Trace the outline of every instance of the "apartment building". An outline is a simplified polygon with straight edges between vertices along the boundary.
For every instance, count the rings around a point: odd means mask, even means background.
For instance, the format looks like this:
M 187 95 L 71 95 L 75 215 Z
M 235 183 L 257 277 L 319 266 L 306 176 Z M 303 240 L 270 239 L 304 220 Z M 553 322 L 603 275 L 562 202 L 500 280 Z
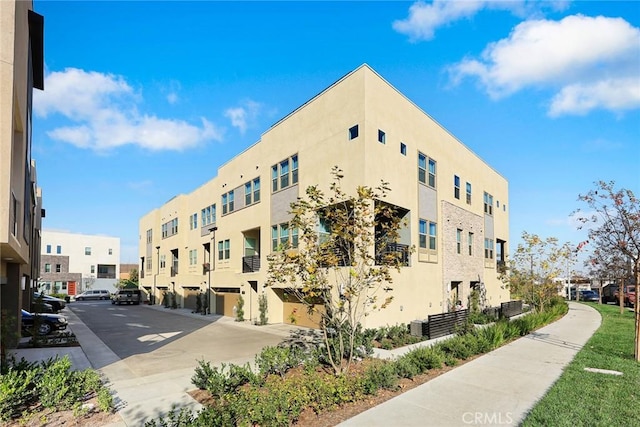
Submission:
M 35 286 L 39 268 L 40 238 L 41 220 L 43 216 L 41 190 L 38 186 L 35 163 L 32 157 L 32 93 L 34 88 L 42 90 L 44 86 L 43 32 L 44 20 L 42 16 L 34 12 L 32 1 L 0 1 L 0 306 L 2 313 L 0 324 L 2 330 L 16 332 L 3 335 L 8 341 L 2 341 L 2 350 L 16 343 L 10 339 L 18 336 L 20 329 L 20 308 L 30 308 L 31 288 Z
M 289 227 L 291 202 L 304 195 L 307 186 L 318 185 L 328 191 L 333 165 L 344 170 L 342 189 L 353 191 L 360 185 L 376 186 L 384 179 L 392 189 L 385 201 L 396 206 L 409 224 L 400 233 L 399 247 L 415 247 L 399 273 L 393 273 L 393 283 L 382 297 L 393 295 L 393 302 L 388 308 L 367 317 L 365 327 L 406 323 L 448 310 L 457 299 L 466 303 L 472 289 L 479 289 L 489 306 L 510 300 L 509 292 L 498 279 L 498 270 L 508 251 L 508 181 L 368 66 L 363 64 L 269 128 L 255 144 L 219 168 L 217 176 L 188 194 L 181 194 L 140 218 L 140 285 L 157 296 L 166 291 L 175 292 L 182 303 L 188 305 L 194 292 L 211 292 L 212 312 L 231 316 L 239 294 L 243 296 L 245 317 L 255 320 L 259 315 L 257 299 L 264 292 L 268 302 L 268 318 L 271 323 L 289 322 L 305 310 L 284 287 L 264 287 L 267 276 L 267 256 L 283 241 L 296 242 L 296 231 Z M 309 322 L 299 315 L 295 323 L 303 325 Z
M 42 231 L 42 248 L 38 288 L 47 293 L 56 293 L 72 295 L 76 295 L 86 290 L 95 289 L 106 289 L 113 293 L 120 278 L 120 239 L 116 237 L 72 233 L 47 230 Z

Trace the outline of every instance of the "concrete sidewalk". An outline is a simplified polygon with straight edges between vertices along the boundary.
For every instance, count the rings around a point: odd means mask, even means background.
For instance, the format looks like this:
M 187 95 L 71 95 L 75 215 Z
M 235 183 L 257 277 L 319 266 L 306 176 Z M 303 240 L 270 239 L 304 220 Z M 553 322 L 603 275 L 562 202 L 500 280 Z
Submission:
M 598 328 L 601 322 L 601 316 L 593 307 L 569 301 L 569 313 L 558 321 L 524 337 L 452 370 L 422 385 L 362 413 L 340 424 L 344 427 L 399 426 L 407 427 L 489 425 L 516 426 L 520 424 L 528 412 L 559 378 L 565 368 Z

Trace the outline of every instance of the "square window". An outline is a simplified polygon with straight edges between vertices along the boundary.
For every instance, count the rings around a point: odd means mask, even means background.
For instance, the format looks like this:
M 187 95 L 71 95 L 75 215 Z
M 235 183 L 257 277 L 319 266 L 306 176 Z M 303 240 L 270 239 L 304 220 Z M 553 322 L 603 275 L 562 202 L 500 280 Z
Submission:
M 385 144 L 386 142 L 386 135 L 384 131 L 380 130 L 378 130 L 378 142 Z
M 406 156 L 406 153 L 407 149 L 406 144 L 405 144 L 401 142 L 400 145 L 400 153 L 405 156 Z
M 91 255 L 91 247 L 85 247 L 85 255 Z
M 349 140 L 352 140 L 358 137 L 359 133 L 358 125 L 355 125 L 349 129 Z

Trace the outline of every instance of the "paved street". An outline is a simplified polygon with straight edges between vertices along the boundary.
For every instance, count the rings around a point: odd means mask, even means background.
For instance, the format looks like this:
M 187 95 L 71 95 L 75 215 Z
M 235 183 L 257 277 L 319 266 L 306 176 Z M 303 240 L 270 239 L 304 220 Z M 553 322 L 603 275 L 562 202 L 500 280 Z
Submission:
M 180 315 L 169 309 L 130 305 L 113 305 L 108 301 L 96 301 L 94 302 L 74 302 L 68 306 L 82 321 L 128 368 L 136 377 L 165 373 L 170 370 L 191 369 L 196 368 L 198 360 L 207 360 L 214 364 L 222 362 L 242 363 L 253 360 L 255 356 L 263 347 L 280 343 L 284 339 L 282 335 L 262 331 L 258 328 L 248 328 L 236 325 L 227 318 L 194 315 L 190 316 Z

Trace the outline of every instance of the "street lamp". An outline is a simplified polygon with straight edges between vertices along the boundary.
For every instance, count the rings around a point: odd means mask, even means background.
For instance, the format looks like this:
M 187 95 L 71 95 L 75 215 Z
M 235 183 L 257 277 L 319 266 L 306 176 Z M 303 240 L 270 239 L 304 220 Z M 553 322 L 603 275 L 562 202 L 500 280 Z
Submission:
M 154 281 L 153 292 L 151 298 L 151 305 L 153 305 L 155 304 L 156 284 L 157 275 L 159 274 L 159 252 L 160 246 L 156 246 L 157 254 L 157 272 L 154 276 Z
M 212 233 L 210 249 L 209 254 L 209 261 L 210 261 L 209 265 L 208 274 L 209 278 L 208 282 L 208 286 L 207 305 L 208 313 L 211 314 L 211 273 L 212 267 L 215 262 L 215 256 L 212 263 L 212 253 L 214 249 L 215 241 L 215 232 L 218 228 L 214 226 L 209 229 L 209 232 Z

